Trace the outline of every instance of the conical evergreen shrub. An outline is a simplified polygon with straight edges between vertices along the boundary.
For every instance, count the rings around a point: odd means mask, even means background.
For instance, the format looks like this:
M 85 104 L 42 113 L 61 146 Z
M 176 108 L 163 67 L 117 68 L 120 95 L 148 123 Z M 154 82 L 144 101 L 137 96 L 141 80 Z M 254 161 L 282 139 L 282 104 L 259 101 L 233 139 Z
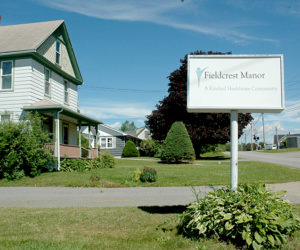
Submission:
M 176 163 L 180 162 L 184 160 L 190 161 L 195 159 L 195 153 L 191 140 L 183 122 L 174 122 L 171 127 L 163 144 L 162 149 L 161 155 L 161 159 L 163 162 L 172 163 Z
M 122 153 L 122 157 L 139 157 L 140 155 L 139 156 L 139 151 L 138 151 L 134 142 L 129 140 L 130 141 L 127 141 L 124 148 Z

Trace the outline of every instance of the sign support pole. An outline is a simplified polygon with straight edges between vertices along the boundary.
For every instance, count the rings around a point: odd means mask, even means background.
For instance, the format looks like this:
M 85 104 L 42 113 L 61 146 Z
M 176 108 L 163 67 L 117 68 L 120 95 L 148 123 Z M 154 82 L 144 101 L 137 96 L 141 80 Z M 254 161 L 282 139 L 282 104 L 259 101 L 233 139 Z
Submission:
M 231 144 L 231 189 L 232 191 L 236 191 L 237 190 L 238 180 L 238 112 L 236 111 L 231 111 L 231 124 L 230 128 Z

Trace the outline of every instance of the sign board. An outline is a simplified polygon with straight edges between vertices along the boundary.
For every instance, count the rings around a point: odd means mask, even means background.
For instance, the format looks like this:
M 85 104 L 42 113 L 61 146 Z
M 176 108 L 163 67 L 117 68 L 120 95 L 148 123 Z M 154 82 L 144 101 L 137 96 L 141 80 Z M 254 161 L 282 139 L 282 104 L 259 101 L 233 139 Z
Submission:
M 228 113 L 232 111 L 237 111 L 241 113 L 249 112 L 266 113 L 278 113 L 284 110 L 284 86 L 283 59 L 283 55 L 188 55 L 188 78 L 187 101 L 187 108 L 188 112 L 219 112 Z

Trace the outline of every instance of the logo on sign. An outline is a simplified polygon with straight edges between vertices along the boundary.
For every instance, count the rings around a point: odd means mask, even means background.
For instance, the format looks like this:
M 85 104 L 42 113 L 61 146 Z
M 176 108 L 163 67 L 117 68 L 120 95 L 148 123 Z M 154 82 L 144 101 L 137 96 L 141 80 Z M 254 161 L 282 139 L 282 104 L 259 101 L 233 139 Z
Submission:
M 201 77 L 203 73 L 208 67 L 206 67 L 203 69 L 202 69 L 199 67 L 198 67 L 195 72 L 196 72 L 198 80 L 198 89 L 200 86 Z

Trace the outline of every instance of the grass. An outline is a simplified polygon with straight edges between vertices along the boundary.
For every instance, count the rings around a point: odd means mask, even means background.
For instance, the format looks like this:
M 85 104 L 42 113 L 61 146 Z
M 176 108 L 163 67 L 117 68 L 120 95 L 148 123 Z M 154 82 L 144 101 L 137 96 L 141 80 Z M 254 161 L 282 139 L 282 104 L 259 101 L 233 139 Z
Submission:
M 188 239 L 177 234 L 176 226 L 178 221 L 176 219 L 185 208 L 180 206 L 174 207 L 147 207 L 133 208 L 129 207 L 117 208 L 4 208 L 0 208 L 0 249 L 128 249 L 132 250 L 137 249 L 235 249 L 233 245 L 218 241 L 214 239 L 206 240 L 202 239 L 198 241 Z M 300 249 L 300 233 L 298 230 L 282 249 Z M 295 207 L 300 216 L 300 204 Z
M 286 149 L 282 149 L 268 150 L 258 151 L 256 152 L 271 153 L 282 153 L 291 152 L 295 152 L 300 151 L 300 148 L 284 148 Z
M 190 164 L 162 164 L 157 161 L 140 161 L 128 159 L 118 159 L 118 163 L 116 168 L 108 169 L 102 169 L 89 172 L 78 173 L 74 172 L 70 173 L 62 172 L 44 173 L 34 178 L 25 177 L 19 180 L 12 181 L 0 180 L 0 186 L 54 186 L 77 187 L 115 187 L 138 186 L 185 186 L 218 185 L 229 185 L 230 179 L 230 162 L 196 162 L 194 165 Z M 239 162 L 239 183 L 254 183 L 258 182 L 269 183 L 279 183 L 295 181 L 300 181 L 300 170 L 268 163 L 256 162 Z M 138 168 L 142 169 L 144 166 L 156 168 L 158 175 L 158 181 L 154 183 L 138 183 L 133 180 L 134 171 Z
M 200 154 L 201 160 L 228 160 L 230 159 L 230 155 L 227 155 L 222 152 L 206 152 L 208 153 Z

